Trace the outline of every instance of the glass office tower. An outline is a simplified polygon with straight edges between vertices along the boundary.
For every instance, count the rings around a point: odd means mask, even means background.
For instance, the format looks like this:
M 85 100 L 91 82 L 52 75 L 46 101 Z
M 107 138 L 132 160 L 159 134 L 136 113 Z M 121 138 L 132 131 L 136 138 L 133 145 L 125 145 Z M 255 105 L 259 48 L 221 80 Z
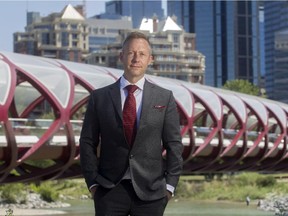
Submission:
M 288 89 L 288 40 L 288 28 L 285 30 L 277 32 L 274 34 L 275 38 L 274 63 L 274 71 L 273 75 L 274 80 L 273 99 L 279 101 L 286 103 L 288 103 L 288 97 L 287 95 Z
M 148 0 L 150 1 L 140 0 L 135 1 L 127 0 L 111 0 L 113 1 L 106 2 L 106 14 L 112 14 L 110 15 L 117 14 L 123 16 L 129 16 L 132 18 L 133 28 L 139 28 L 142 20 L 144 18 L 151 18 L 155 15 L 161 20 L 164 16 L 164 11 L 162 8 L 162 1 L 160 0 Z
M 277 90 L 280 86 L 276 83 L 275 76 L 279 76 L 276 74 L 282 72 L 275 67 L 275 36 L 276 32 L 282 31 L 288 29 L 288 1 L 286 0 L 284 1 L 264 1 L 265 26 L 265 59 L 266 65 L 265 63 L 266 77 L 266 90 L 268 98 L 273 99 L 277 99 L 276 95 Z M 278 49 L 276 53 L 279 53 Z
M 183 26 L 187 32 L 196 33 L 196 49 L 205 55 L 206 59 L 205 84 L 210 86 L 221 87 L 227 80 L 240 79 L 244 79 L 258 85 L 260 78 L 260 65 L 259 32 L 259 2 L 255 1 L 185 1 L 181 0 L 177 1 L 167 0 L 167 15 L 171 16 L 175 15 L 177 18 L 177 23 Z

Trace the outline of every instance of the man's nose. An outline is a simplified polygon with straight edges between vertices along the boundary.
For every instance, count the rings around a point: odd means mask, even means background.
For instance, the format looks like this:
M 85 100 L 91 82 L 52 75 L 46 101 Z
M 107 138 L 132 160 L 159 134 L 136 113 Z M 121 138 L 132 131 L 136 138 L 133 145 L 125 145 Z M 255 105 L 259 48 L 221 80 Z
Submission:
M 140 55 L 136 53 L 133 55 L 133 59 L 132 60 L 134 61 L 138 61 L 140 59 Z

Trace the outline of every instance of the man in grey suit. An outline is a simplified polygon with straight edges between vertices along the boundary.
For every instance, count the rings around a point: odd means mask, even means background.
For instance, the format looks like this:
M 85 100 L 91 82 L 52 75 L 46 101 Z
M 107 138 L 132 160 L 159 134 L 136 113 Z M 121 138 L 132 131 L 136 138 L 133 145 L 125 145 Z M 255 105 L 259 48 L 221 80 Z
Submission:
M 145 73 L 148 66 L 153 60 L 150 42 L 145 34 L 138 32 L 131 32 L 124 41 L 121 53 L 119 57 L 124 67 L 124 73 L 122 77 L 111 85 L 93 91 L 90 96 L 80 137 L 80 159 L 85 180 L 94 200 L 95 216 L 162 216 L 169 200 L 173 194 L 178 183 L 182 168 L 182 154 L 183 146 L 181 140 L 179 117 L 175 100 L 171 91 L 160 87 L 151 83 L 145 79 Z M 130 109 L 127 113 L 125 101 L 131 94 L 134 102 L 135 118 L 132 123 L 124 116 L 134 113 Z M 130 136 L 126 129 L 133 131 L 134 127 L 129 127 L 128 123 L 134 125 L 137 132 Z M 135 89 L 131 93 L 128 86 Z M 166 153 L 163 158 L 164 149 Z

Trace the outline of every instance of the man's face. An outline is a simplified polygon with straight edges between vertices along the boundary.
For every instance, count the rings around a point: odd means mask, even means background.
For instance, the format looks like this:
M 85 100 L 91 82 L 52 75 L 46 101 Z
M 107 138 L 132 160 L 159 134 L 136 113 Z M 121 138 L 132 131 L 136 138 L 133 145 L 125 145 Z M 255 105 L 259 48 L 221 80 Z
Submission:
M 126 79 L 136 79 L 138 80 L 143 77 L 148 66 L 152 61 L 153 59 L 151 54 L 149 45 L 147 41 L 143 39 L 139 38 L 140 39 L 133 39 L 127 42 L 123 48 L 122 52 L 120 54 L 120 59 L 123 64 L 124 68 L 124 75 Z

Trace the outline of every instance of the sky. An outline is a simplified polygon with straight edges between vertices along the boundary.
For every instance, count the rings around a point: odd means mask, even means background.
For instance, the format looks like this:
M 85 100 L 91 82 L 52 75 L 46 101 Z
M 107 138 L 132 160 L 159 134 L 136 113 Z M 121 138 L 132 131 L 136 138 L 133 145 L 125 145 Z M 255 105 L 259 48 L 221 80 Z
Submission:
M 48 15 L 54 12 L 61 12 L 64 7 L 69 4 L 74 6 L 78 5 L 83 4 L 83 1 L 73 0 L 0 0 L 0 15 L 1 13 L 0 22 L 0 51 L 6 51 L 13 52 L 13 32 L 24 32 L 26 24 L 26 12 L 40 12 L 40 16 L 43 17 Z M 86 0 L 86 13 L 88 17 L 105 12 L 105 2 L 110 0 Z

